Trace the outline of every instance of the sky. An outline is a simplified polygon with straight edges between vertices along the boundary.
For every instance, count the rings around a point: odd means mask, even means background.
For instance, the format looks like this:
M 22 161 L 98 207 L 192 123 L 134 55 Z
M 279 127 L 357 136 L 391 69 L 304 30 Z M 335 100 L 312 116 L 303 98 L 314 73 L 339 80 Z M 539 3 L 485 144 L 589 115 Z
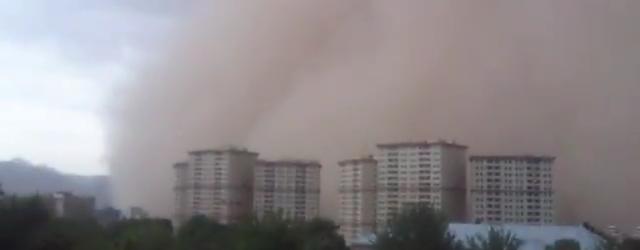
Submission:
M 141 205 L 153 214 L 168 215 L 173 200 L 171 163 L 183 160 L 188 150 L 230 144 L 245 146 L 269 158 L 315 158 L 326 164 L 368 153 L 367 145 L 404 140 L 446 138 L 470 145 L 470 153 L 552 153 L 559 157 L 554 175 L 561 215 L 572 221 L 592 220 L 600 225 L 619 224 L 635 227 L 640 199 L 627 191 L 637 189 L 640 138 L 638 104 L 640 89 L 640 34 L 637 28 L 640 5 L 637 0 L 603 1 L 599 0 L 461 1 L 437 0 L 376 1 L 308 0 L 154 0 L 0 0 L 0 160 L 20 157 L 70 173 L 83 174 L 112 174 L 120 205 Z M 323 212 L 330 216 L 337 211 L 337 168 L 325 167 L 323 173 Z M 611 193 L 620 196 L 612 202 Z
M 0 125 L 0 160 L 20 158 L 39 164 L 44 164 L 64 172 L 84 175 L 107 174 L 108 170 L 105 157 L 105 127 L 108 99 L 118 94 L 118 89 L 127 84 L 127 80 L 136 66 L 146 59 L 153 47 L 164 42 L 163 38 L 188 11 L 194 1 L 172 0 L 155 0 L 153 6 L 142 0 L 19 0 L 0 0 Z

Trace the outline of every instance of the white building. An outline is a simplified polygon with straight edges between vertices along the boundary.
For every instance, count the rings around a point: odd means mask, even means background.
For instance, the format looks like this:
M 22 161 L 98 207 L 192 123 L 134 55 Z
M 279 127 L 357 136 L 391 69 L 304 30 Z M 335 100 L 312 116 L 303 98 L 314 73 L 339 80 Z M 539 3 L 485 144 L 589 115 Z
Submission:
M 46 205 L 55 217 L 64 218 L 89 218 L 93 216 L 95 211 L 95 197 L 83 197 L 77 196 L 69 192 L 58 192 L 42 197 Z
M 258 154 L 245 149 L 229 148 L 224 149 L 204 150 L 190 152 L 188 161 L 175 164 L 176 176 L 175 192 L 176 196 L 176 212 L 175 216 L 176 222 L 180 224 L 194 215 L 204 215 L 214 219 L 221 223 L 231 223 L 251 214 L 253 185 L 253 170 Z
M 340 197 L 339 218 L 340 232 L 343 236 L 348 244 L 357 239 L 361 235 L 375 232 L 375 224 L 376 220 L 375 216 L 376 202 L 376 180 L 377 164 L 376 160 L 371 157 L 346 160 L 339 162 L 340 172 L 339 199 Z
M 435 142 L 408 142 L 381 144 L 376 145 L 378 150 L 375 157 L 378 163 L 377 180 L 377 198 L 376 221 L 378 230 L 383 229 L 388 221 L 400 212 L 407 205 L 422 203 L 427 204 L 446 213 L 452 221 L 464 221 L 466 217 L 466 146 L 442 141 Z
M 546 156 L 513 155 L 509 156 L 470 156 L 469 174 L 470 186 L 469 196 L 471 207 L 471 219 L 475 222 L 499 223 L 534 224 L 554 224 L 554 195 L 552 183 L 552 167 L 555 158 Z
M 135 207 L 131 207 L 129 211 L 129 218 L 132 219 L 145 219 L 149 218 L 149 213 L 144 209 L 143 208 L 134 206 Z
M 319 213 L 320 185 L 320 172 L 321 166 L 318 162 L 310 161 L 284 160 L 282 161 L 258 161 L 255 168 L 254 183 L 254 209 L 257 216 L 261 217 L 268 213 L 280 214 L 285 218 L 299 220 L 308 220 L 317 217 Z
M 469 247 L 465 241 L 466 239 L 478 236 L 487 237 L 491 229 L 512 233 L 514 236 L 522 241 L 518 250 L 541 250 L 554 245 L 558 240 L 574 240 L 580 245 L 580 249 L 589 250 L 601 249 L 601 245 L 604 239 L 598 234 L 582 225 L 571 226 L 539 225 L 520 225 L 510 224 L 498 225 L 476 224 L 470 224 L 450 223 L 448 230 L 456 239 L 461 240 L 466 247 Z M 370 250 L 374 249 L 373 245 L 376 241 L 376 237 L 373 233 L 366 235 L 362 235 L 352 246 L 351 250 Z

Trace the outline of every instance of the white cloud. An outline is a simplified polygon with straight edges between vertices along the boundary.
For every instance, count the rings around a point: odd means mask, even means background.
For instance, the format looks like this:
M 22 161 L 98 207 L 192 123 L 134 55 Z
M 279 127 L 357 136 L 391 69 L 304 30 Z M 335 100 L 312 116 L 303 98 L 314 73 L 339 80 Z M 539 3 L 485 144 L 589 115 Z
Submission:
M 26 47 L 0 41 L 0 123 L 3 127 L 0 131 L 0 160 L 15 157 L 23 157 L 31 161 L 49 164 L 63 171 L 86 174 L 106 173 L 106 167 L 103 160 L 104 146 L 103 129 L 100 116 L 104 100 L 110 88 L 125 71 L 117 69 L 117 65 L 93 68 L 87 71 L 72 67 L 61 55 L 48 48 Z
M 197 0 L 159 0 L 152 3 L 140 0 L 88 0 L 84 1 L 66 0 L 53 1 L 47 0 L 22 0 L 18 1 L 0 1 L 0 160 L 16 157 L 23 157 L 30 161 L 47 164 L 62 171 L 84 174 L 101 174 L 107 172 L 104 156 L 105 141 L 103 120 L 106 100 L 115 86 L 124 80 L 134 63 L 144 57 L 146 52 L 163 40 L 162 36 L 170 29 L 172 24 Z

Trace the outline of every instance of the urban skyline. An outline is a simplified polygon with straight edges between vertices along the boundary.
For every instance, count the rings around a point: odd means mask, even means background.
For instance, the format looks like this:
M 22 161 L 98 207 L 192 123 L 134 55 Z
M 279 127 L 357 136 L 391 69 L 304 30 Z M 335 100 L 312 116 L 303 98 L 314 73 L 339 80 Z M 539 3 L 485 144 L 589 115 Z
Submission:
M 307 220 L 319 217 L 320 170 L 323 165 L 339 168 L 338 200 L 340 204 L 338 217 L 334 219 L 340 227 L 339 231 L 349 244 L 361 236 L 383 230 L 387 222 L 404 209 L 419 204 L 427 204 L 437 210 L 443 211 L 453 222 L 466 223 L 513 224 L 553 224 L 555 213 L 553 204 L 552 171 L 551 165 L 555 157 L 540 157 L 525 155 L 477 155 L 467 156 L 467 146 L 443 140 L 431 141 L 384 143 L 376 144 L 376 151 L 369 156 L 347 159 L 331 164 L 307 160 L 282 160 L 274 161 L 259 159 L 259 153 L 236 147 L 191 151 L 189 161 L 175 163 L 176 176 L 175 191 L 176 211 L 174 219 L 178 224 L 193 216 L 200 214 L 213 218 L 223 223 L 232 223 L 243 216 L 255 215 L 260 218 L 267 214 L 280 214 L 284 219 Z M 252 204 L 250 208 L 236 209 L 235 216 L 228 216 L 229 207 L 223 209 L 225 201 L 237 200 L 226 187 L 240 187 L 244 187 L 243 204 Z M 230 177 L 234 169 L 243 176 Z M 245 179 L 252 179 L 250 184 L 240 184 Z M 504 186 L 495 187 L 493 183 L 504 183 Z M 515 208 L 519 213 L 513 214 Z

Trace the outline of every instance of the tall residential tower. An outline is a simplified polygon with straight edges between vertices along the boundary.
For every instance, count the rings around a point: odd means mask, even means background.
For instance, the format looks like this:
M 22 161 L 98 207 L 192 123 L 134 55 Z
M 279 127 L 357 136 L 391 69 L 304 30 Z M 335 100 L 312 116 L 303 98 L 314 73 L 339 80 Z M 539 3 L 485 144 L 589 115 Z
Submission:
M 253 168 L 256 162 L 258 154 L 245 149 L 231 148 L 203 150 L 189 152 L 189 159 L 185 162 L 176 163 L 174 166 L 176 174 L 175 194 L 176 209 L 175 220 L 179 225 L 194 215 L 204 215 L 214 219 L 221 223 L 232 223 L 243 217 L 251 215 L 252 210 L 253 174 Z
M 254 209 L 257 216 L 261 217 L 269 213 L 279 213 L 285 218 L 299 220 L 308 220 L 317 217 L 319 213 L 320 185 L 320 172 L 321 166 L 318 162 L 312 161 L 287 160 L 279 161 L 265 161 L 259 160 L 255 167 L 254 190 Z
M 376 220 L 375 216 L 376 202 L 376 183 L 377 161 L 372 157 L 366 157 L 364 158 L 352 159 L 339 162 L 340 172 L 339 199 L 340 197 L 339 218 L 340 232 L 343 236 L 348 244 L 355 240 L 360 236 L 375 232 L 375 224 Z
M 376 214 L 378 231 L 383 229 L 389 220 L 399 213 L 405 206 L 424 203 L 444 212 L 454 221 L 464 221 L 466 217 L 466 153 L 467 147 L 452 142 L 438 141 L 436 142 L 409 142 L 378 144 L 376 158 L 378 164 L 377 179 L 377 205 Z
M 495 223 L 540 224 L 554 224 L 554 195 L 552 181 L 552 168 L 555 158 L 547 156 L 513 155 L 507 156 L 470 156 L 469 174 L 470 186 L 471 219 L 476 222 Z

